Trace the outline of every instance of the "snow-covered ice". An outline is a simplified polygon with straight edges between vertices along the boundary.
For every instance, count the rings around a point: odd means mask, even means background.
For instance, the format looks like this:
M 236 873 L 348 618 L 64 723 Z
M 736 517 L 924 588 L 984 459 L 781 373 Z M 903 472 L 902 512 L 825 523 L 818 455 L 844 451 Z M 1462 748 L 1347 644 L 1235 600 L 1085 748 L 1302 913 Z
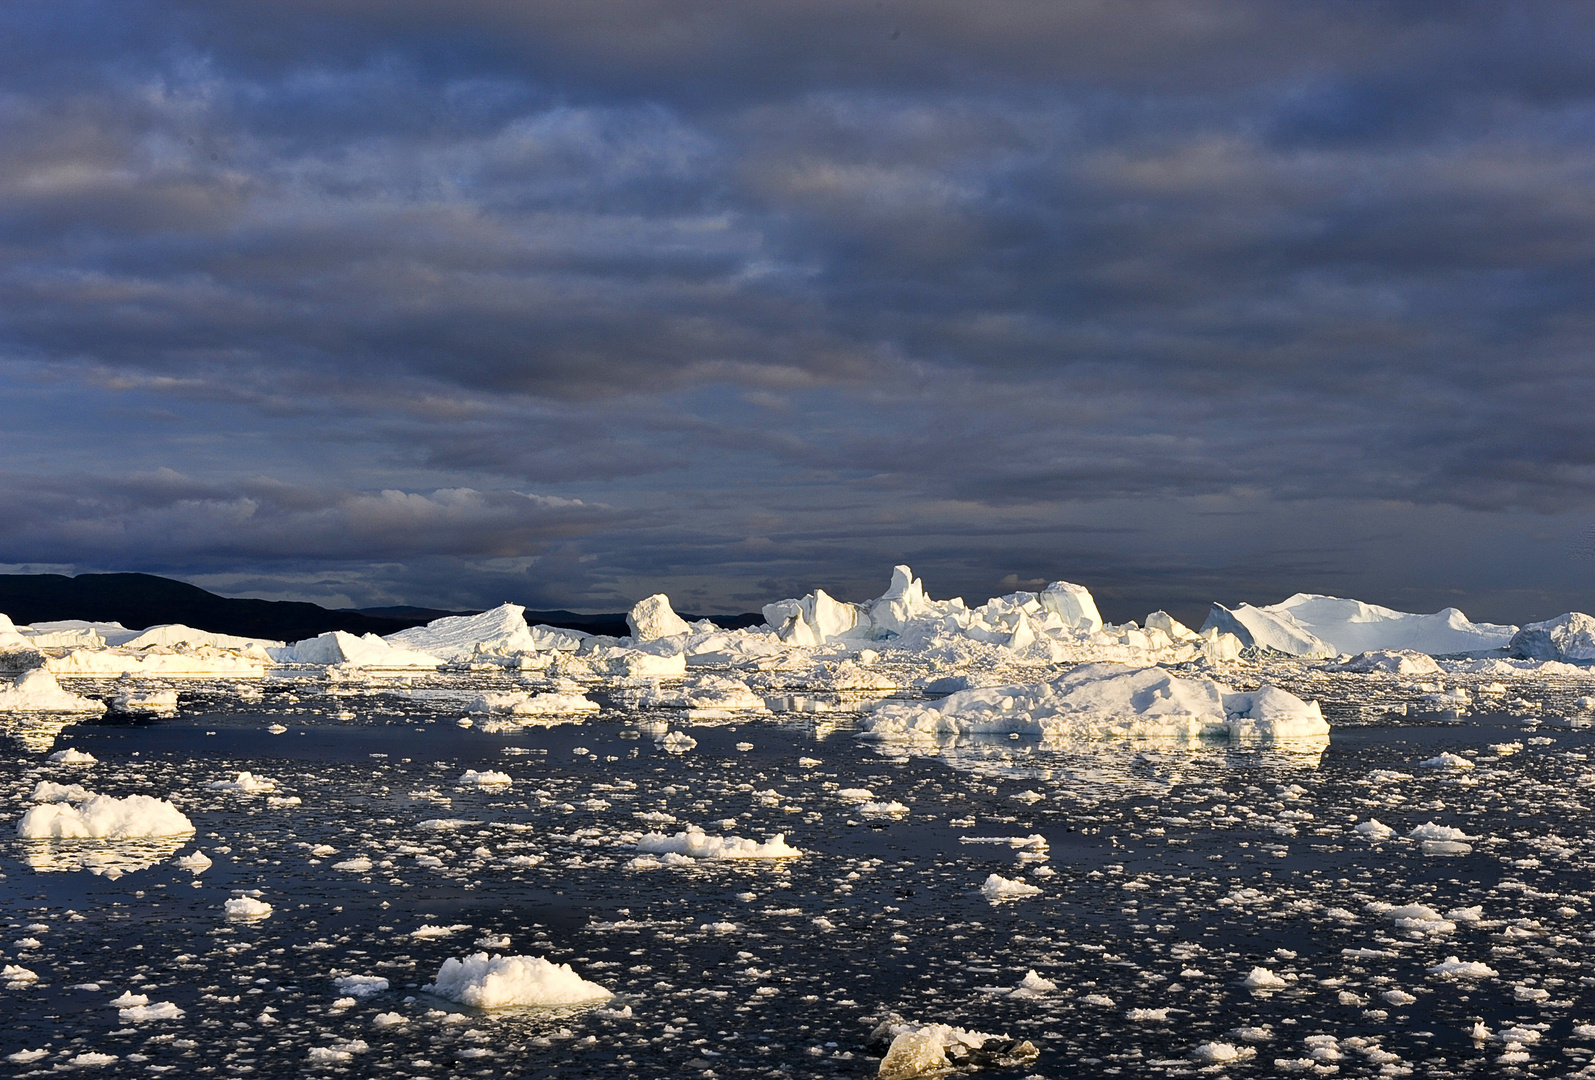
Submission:
M 578 975 L 569 964 L 552 962 L 543 957 L 515 955 L 505 956 L 479 953 L 445 960 L 431 983 L 422 988 L 426 992 L 481 1009 L 494 1009 L 515 1006 L 562 1006 L 609 1000 L 614 995 L 605 988 Z

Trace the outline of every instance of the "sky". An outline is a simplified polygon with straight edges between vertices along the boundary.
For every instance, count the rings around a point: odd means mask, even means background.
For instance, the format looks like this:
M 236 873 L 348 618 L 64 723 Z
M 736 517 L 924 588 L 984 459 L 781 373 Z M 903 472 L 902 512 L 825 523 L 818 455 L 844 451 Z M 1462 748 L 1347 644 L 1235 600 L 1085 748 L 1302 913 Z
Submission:
M 985 598 L 1062 579 L 1085 584 L 1115 621 L 1163 608 L 1198 623 L 1210 601 L 1270 603 L 1302 590 L 1514 624 L 1595 606 L 1595 9 L 1587 4 L 1058 0 L 529 4 L 507 0 L 274 0 L 270 3 L 12 0 L 0 21 L 0 572 L 144 570 L 232 595 L 470 609 L 505 601 L 609 612 L 659 590 L 689 613 L 739 612 L 819 587 L 854 601 L 881 593 L 894 563 L 908 562 L 935 597 Z

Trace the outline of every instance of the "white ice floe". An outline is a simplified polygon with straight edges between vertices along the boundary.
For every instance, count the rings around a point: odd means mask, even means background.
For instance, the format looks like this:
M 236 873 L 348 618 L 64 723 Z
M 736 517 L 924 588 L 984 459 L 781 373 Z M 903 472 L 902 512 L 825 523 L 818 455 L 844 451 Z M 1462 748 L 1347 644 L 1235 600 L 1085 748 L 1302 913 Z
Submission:
M 1419 767 L 1425 768 L 1447 770 L 1471 770 L 1475 768 L 1475 764 L 1467 758 L 1448 752 L 1443 752 L 1439 755 L 1418 762 Z
M 73 648 L 58 656 L 50 655 L 44 665 L 54 674 L 73 677 L 100 678 L 129 677 L 142 680 L 231 678 L 252 680 L 262 678 L 270 661 L 257 651 L 243 652 L 206 646 L 177 645 L 140 648 L 115 647 L 103 648 Z
M 34 668 L 9 681 L 0 680 L 0 712 L 41 712 L 102 713 L 106 707 L 102 702 L 74 694 L 62 688 L 52 674 L 44 668 Z
M 50 754 L 48 760 L 54 763 L 72 765 L 90 765 L 97 764 L 98 760 L 93 754 L 87 752 L 79 751 L 74 748 L 67 748 Z
M 24 814 L 17 826 L 17 837 L 25 839 L 76 838 L 125 839 L 184 835 L 195 831 L 193 823 L 170 802 L 145 795 L 134 795 L 120 798 L 104 795 L 94 795 L 76 804 L 50 803 L 35 805 Z
M 1266 990 L 1281 989 L 1288 985 L 1286 980 L 1282 978 L 1269 969 L 1261 966 L 1257 966 L 1252 968 L 1245 978 L 1241 980 L 1241 985 L 1252 990 Z
M 1330 731 L 1316 702 L 1309 703 L 1267 684 L 1256 691 L 1238 692 L 1211 679 L 1180 677 L 1156 667 L 1136 668 L 1104 663 L 1077 666 L 1049 683 L 1010 685 L 962 691 L 930 703 L 889 702 L 876 708 L 860 721 L 863 736 L 879 740 L 933 740 L 967 734 L 1032 734 L 1056 738 L 1194 739 L 1204 737 L 1268 738 L 1324 737 Z
M 366 975 L 348 975 L 335 978 L 334 986 L 339 994 L 362 999 L 387 991 L 390 986 L 389 980 L 382 977 Z
M 555 964 L 542 957 L 489 955 L 483 951 L 460 958 L 450 958 L 444 961 L 433 982 L 423 987 L 423 991 L 476 1008 L 489 1009 L 517 1006 L 544 1006 L 571 1005 L 608 1000 L 613 996 L 611 991 L 576 974 L 568 964 Z
M 1019 900 L 1039 895 L 1043 892 L 1041 888 L 1021 880 L 1010 879 L 992 872 L 980 887 L 981 894 L 989 901 L 996 903 Z
M 270 903 L 249 896 L 233 897 L 224 902 L 224 912 L 229 919 L 243 921 L 257 921 L 268 917 L 275 911 Z
M 1461 979 L 1481 979 L 1498 977 L 1498 972 L 1486 964 L 1476 961 L 1461 961 L 1455 954 L 1426 969 L 1429 974 L 1439 977 Z
M 1212 1041 L 1198 1045 L 1192 1050 L 1190 1055 L 1193 1060 L 1206 1064 L 1222 1064 L 1253 1058 L 1257 1052 L 1254 1048 L 1236 1045 L 1220 1041 Z
M 35 803 L 80 801 L 93 797 L 93 793 L 78 784 L 63 784 L 42 780 L 37 782 L 28 799 Z
M 1379 650 L 1360 653 L 1337 665 L 1332 669 L 1352 673 L 1375 673 L 1414 676 L 1440 674 L 1443 670 L 1433 657 L 1424 653 L 1408 650 Z
M 119 1020 L 124 1023 L 141 1023 L 153 1021 L 182 1019 L 186 1015 L 185 1011 L 174 1003 L 169 1002 L 143 1003 L 133 1004 L 119 1009 Z
M 1354 827 L 1354 831 L 1374 841 L 1387 839 L 1396 833 L 1394 829 L 1380 822 L 1376 819 L 1371 818 L 1359 823 Z
M 141 649 L 154 646 L 170 648 L 177 646 L 201 647 L 251 653 L 265 659 L 267 648 L 283 648 L 284 642 L 208 632 L 179 624 L 168 624 L 151 627 L 117 644 L 128 649 Z
M 1039 975 L 1034 969 L 1030 969 L 1016 987 L 1007 993 L 1009 997 L 1020 998 L 1039 997 L 1057 991 L 1058 987 L 1057 983 Z
M 502 715 L 517 719 L 526 718 L 573 717 L 598 713 L 602 708 L 579 691 L 560 690 L 530 694 L 518 691 L 484 693 L 476 698 L 470 707 L 472 712 Z
M 126 686 L 115 691 L 108 700 L 110 707 L 120 713 L 134 715 L 170 716 L 176 713 L 179 702 L 178 690 L 167 688 L 140 688 L 132 686 Z
M 249 794 L 271 792 L 277 790 L 277 781 L 268 778 L 256 776 L 247 770 L 236 774 L 233 779 L 213 781 L 206 785 L 207 789 L 212 790 Z
M 1550 620 L 1527 624 L 1512 637 L 1508 645 L 1510 654 L 1524 659 L 1546 661 L 1595 661 L 1595 618 L 1581 612 L 1570 612 Z
M 753 840 L 735 836 L 714 836 L 695 826 L 690 826 L 685 830 L 669 836 L 659 833 L 647 833 L 637 840 L 637 851 L 647 854 L 673 854 L 700 860 L 730 860 L 787 859 L 800 857 L 805 853 L 786 843 L 785 834 L 778 833 L 761 843 Z
M 1454 607 L 1430 615 L 1402 612 L 1356 600 L 1313 594 L 1298 593 L 1275 605 L 1266 606 L 1260 611 L 1289 616 L 1294 625 L 1329 645 L 1333 652 L 1344 654 L 1408 651 L 1431 656 L 1488 651 L 1505 647 L 1517 630 L 1515 626 L 1472 622 Z
M 173 864 L 179 868 L 188 871 L 197 876 L 210 868 L 213 864 L 213 860 L 202 851 L 196 849 L 193 853 L 173 859 Z
M 456 786 L 463 787 L 494 788 L 501 788 L 510 786 L 513 782 L 511 777 L 505 773 L 493 770 L 482 770 L 468 769 L 456 781 Z

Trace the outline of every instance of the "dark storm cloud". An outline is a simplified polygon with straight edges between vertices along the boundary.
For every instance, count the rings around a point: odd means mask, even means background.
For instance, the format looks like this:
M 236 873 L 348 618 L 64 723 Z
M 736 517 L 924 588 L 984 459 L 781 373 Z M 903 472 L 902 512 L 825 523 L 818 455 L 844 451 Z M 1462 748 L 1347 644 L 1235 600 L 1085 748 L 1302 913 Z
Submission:
M 87 437 L 58 428 L 9 450 L 2 559 L 165 560 L 163 567 L 396 559 L 381 590 L 448 579 L 445 559 L 544 558 L 562 538 L 573 600 L 606 601 L 666 580 L 725 604 L 757 582 L 864 581 L 855 563 L 919 547 L 960 591 L 1041 573 L 1048 551 L 1120 582 L 1156 563 L 1207 581 L 1253 581 L 1228 560 L 1177 558 L 1198 499 L 1235 500 L 1255 533 L 1287 536 L 1319 501 L 1495 515 L 1585 513 L 1595 492 L 1590 260 L 1595 248 L 1595 14 L 1580 4 L 1030 3 L 530 4 L 325 0 L 264 5 L 21 3 L 0 10 L 0 353 L 12 379 L 129 399 L 172 432 L 118 417 L 149 474 L 165 465 L 194 480 L 125 480 L 126 467 L 65 474 L 32 448 L 43 437 L 77 459 Z M 1350 567 L 1282 542 L 1261 557 L 1277 579 Z M 1186 506 L 1117 526 L 1086 506 Z M 250 417 L 264 426 L 246 450 L 218 438 Z M 285 478 L 279 493 L 249 487 L 261 472 Z

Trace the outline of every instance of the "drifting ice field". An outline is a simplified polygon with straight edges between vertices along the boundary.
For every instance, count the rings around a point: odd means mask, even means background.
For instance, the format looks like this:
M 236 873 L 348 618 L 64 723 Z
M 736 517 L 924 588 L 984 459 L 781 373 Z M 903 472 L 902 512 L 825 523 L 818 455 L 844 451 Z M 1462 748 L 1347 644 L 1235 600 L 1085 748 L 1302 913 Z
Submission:
M 1580 1075 L 1595 1054 L 1591 726 L 1595 678 L 1561 662 L 1289 659 L 1259 651 L 1117 667 L 978 655 L 961 666 L 886 645 L 826 651 L 802 642 L 804 664 L 696 663 L 684 675 L 586 674 L 495 666 L 386 675 L 329 666 L 274 669 L 261 681 L 62 679 L 62 694 L 155 702 L 117 713 L 10 711 L 0 772 L 3 1067 L 19 1077 L 73 1069 L 106 1076 L 907 1076 L 949 1064 L 987 1076 Z

